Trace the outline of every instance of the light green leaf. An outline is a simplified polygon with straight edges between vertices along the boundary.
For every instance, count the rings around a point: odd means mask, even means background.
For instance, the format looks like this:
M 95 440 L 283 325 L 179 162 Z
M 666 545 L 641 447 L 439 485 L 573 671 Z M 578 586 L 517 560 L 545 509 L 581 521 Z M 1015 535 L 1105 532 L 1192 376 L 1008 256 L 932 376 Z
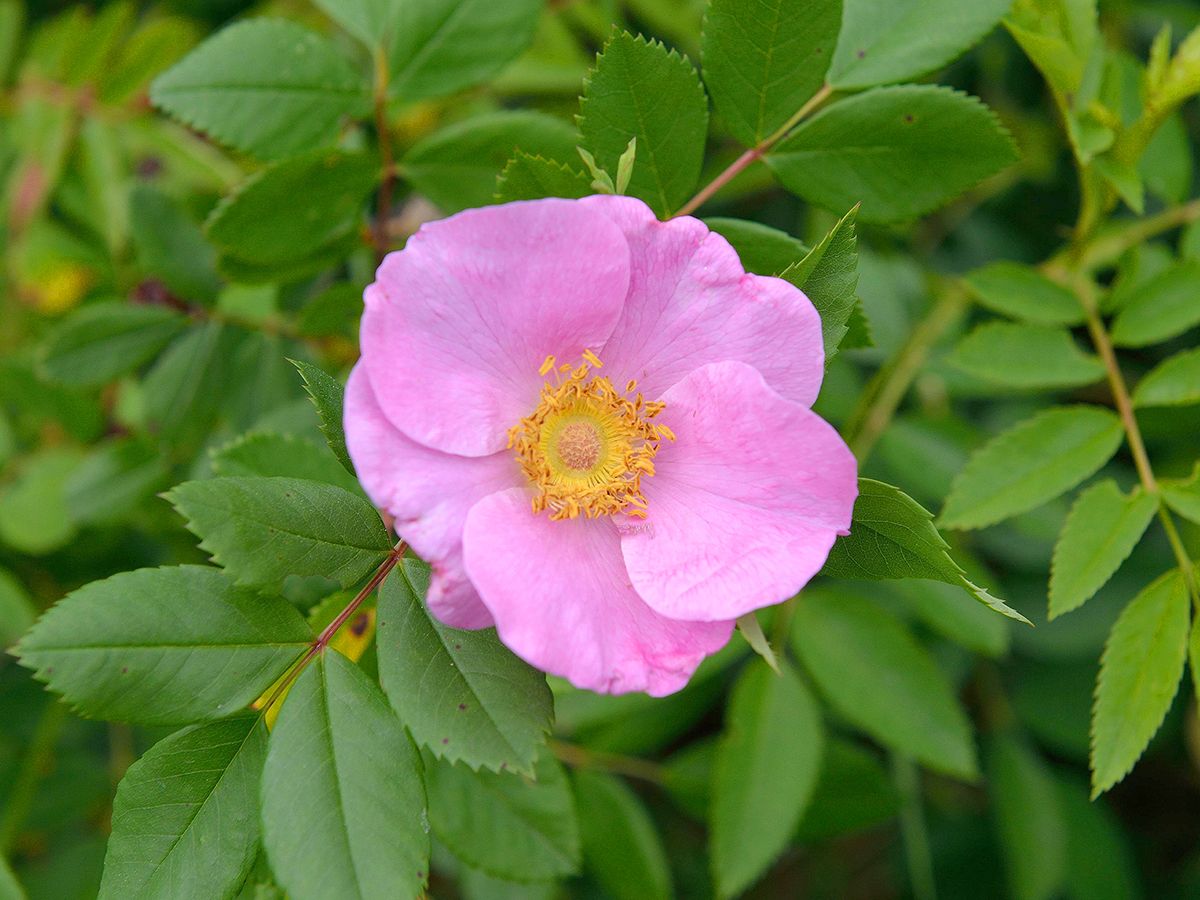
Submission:
M 821 316 L 823 339 L 827 362 L 835 353 L 848 330 L 848 323 L 857 303 L 858 265 L 856 228 L 855 221 L 859 209 L 855 205 L 805 257 L 782 271 L 780 276 L 805 292 Z
M 970 781 L 977 776 L 977 762 L 968 719 L 946 678 L 932 658 L 901 624 L 879 607 L 855 595 L 806 592 L 798 599 L 791 635 L 796 652 L 834 708 L 845 719 L 880 742 L 913 757 L 935 770 Z
M 304 382 L 305 388 L 317 411 L 321 431 L 324 435 L 331 450 L 347 471 L 354 475 L 354 468 L 347 451 L 343 426 L 343 408 L 344 388 L 341 383 L 314 365 L 296 360 L 290 360 L 299 372 Z
M 139 266 L 145 273 L 160 278 L 170 291 L 183 300 L 209 304 L 215 299 L 220 288 L 220 280 L 216 271 L 216 253 L 205 239 L 200 227 L 178 202 L 145 184 L 136 184 L 129 195 L 129 212 L 131 235 Z
M 0 0 L 0 86 L 6 86 L 12 68 L 17 59 L 17 52 L 22 34 L 25 17 L 25 6 L 22 0 Z
M 40 372 L 49 379 L 60 383 L 85 386 L 102 385 L 136 368 L 150 359 L 187 325 L 186 319 L 172 310 L 160 307 L 136 306 L 118 302 L 106 302 L 81 307 L 56 326 L 42 346 L 39 361 Z
M 831 210 L 845 209 L 861 202 L 860 220 L 867 222 L 896 222 L 912 219 L 938 207 L 1017 160 L 1014 144 L 993 113 L 976 98 L 943 87 L 924 85 L 879 88 L 838 101 L 798 127 L 765 158 L 785 187 L 812 202 Z
M 19 638 L 34 622 L 36 615 L 31 599 L 23 586 L 11 573 L 4 569 L 0 569 L 0 649 L 4 648 Z
M 1159 364 L 1138 383 L 1133 395 L 1133 403 L 1138 407 L 1188 405 L 1200 403 L 1200 348 L 1178 353 Z
M 15 649 L 22 663 L 79 711 L 98 718 L 153 724 L 180 724 L 227 715 L 242 708 L 262 694 L 308 645 L 312 635 L 299 614 L 284 600 L 238 588 L 218 570 L 198 565 L 129 571 L 75 590 L 46 613 Z
M 160 741 L 128 769 L 118 788 L 113 808 L 112 825 L 100 891 L 101 900 L 135 897 L 180 900 L 231 896 L 247 875 L 259 850 L 259 789 L 268 736 L 258 716 L 245 715 L 188 728 Z
M 167 441 L 185 444 L 201 441 L 207 435 L 228 382 L 227 360 L 234 354 L 241 333 L 214 320 L 194 327 L 170 345 L 147 374 L 143 383 L 143 390 L 146 418 L 157 427 L 158 434 Z
M 981 304 L 996 312 L 1036 324 L 1049 325 L 1075 325 L 1084 321 L 1084 311 L 1074 295 L 1067 289 L 1050 280 L 1029 266 L 1010 262 L 996 262 L 970 273 L 964 280 Z
M 798 832 L 800 840 L 810 842 L 859 831 L 882 823 L 895 816 L 900 807 L 900 799 L 893 781 L 876 756 L 849 740 L 830 738 L 826 743 L 820 769 L 820 777 Z
M 829 83 L 840 90 L 862 88 L 908 80 L 943 66 L 975 44 L 995 27 L 1011 6 L 1012 0 L 974 0 L 965 4 L 959 0 L 846 0 L 840 37 L 829 73 Z
M 534 780 L 512 773 L 474 772 L 461 765 L 440 761 L 425 753 L 430 825 L 435 835 L 462 861 L 497 878 L 521 882 L 549 881 L 578 872 L 581 858 L 579 827 L 566 775 L 551 753 L 543 753 L 536 763 Z
M 277 589 L 287 577 L 321 575 L 350 588 L 385 560 L 392 543 L 376 511 L 364 498 L 332 485 L 286 477 L 221 477 L 183 483 L 167 493 L 167 498 L 187 521 L 187 527 L 201 539 L 201 547 L 241 585 Z
M 1049 618 L 1053 619 L 1077 608 L 1093 596 L 1113 575 L 1137 545 L 1158 509 L 1158 498 L 1137 489 L 1128 495 L 1123 494 L 1112 480 L 1107 480 L 1096 484 L 1080 494 L 1071 511 L 1055 546 L 1049 588 Z
M 1186 586 L 1180 571 L 1172 571 L 1153 582 L 1127 605 L 1111 631 L 1103 653 L 1093 709 L 1091 766 L 1093 799 L 1123 779 L 1136 762 L 1165 718 L 1183 675 L 1188 646 L 1190 605 Z
M 553 702 L 543 674 L 519 659 L 498 640 L 494 629 L 463 631 L 444 626 L 429 614 L 423 602 L 431 576 L 427 564 L 406 558 L 385 582 L 379 597 L 378 655 L 381 682 L 392 704 L 418 744 L 445 760 L 464 762 L 473 769 L 506 770 L 532 774 L 539 747 L 543 746 L 553 718 Z
M 541 156 L 550 159 L 573 159 L 578 140 L 574 127 L 559 118 L 531 110 L 488 113 L 459 122 L 432 134 L 416 144 L 401 161 L 403 175 L 419 191 L 443 211 L 453 213 L 466 208 L 488 205 L 494 201 L 497 177 L 518 150 L 531 157 Z
M 403 4 L 394 0 L 313 0 L 314 4 L 323 11 L 335 22 L 369 48 L 389 48 L 395 39 L 395 23 Z
M 1061 327 L 992 321 L 981 325 L 959 342 L 948 358 L 952 364 L 970 374 L 1004 386 L 1025 389 L 1046 389 L 1074 387 L 1092 383 L 1104 379 L 1105 369 L 1098 357 L 1082 351 L 1066 328 Z
M 816 785 L 823 750 L 824 734 L 819 710 L 806 685 L 791 667 L 784 664 L 779 675 L 760 663 L 750 663 L 737 682 L 728 710 L 713 774 L 710 814 L 713 874 L 719 897 L 735 897 L 757 880 L 790 842 Z
M 145 91 L 150 80 L 178 60 L 198 42 L 202 35 L 195 20 L 164 14 L 157 15 L 143 17 L 138 27 L 122 44 L 116 56 L 101 74 L 97 85 L 99 98 L 105 106 L 124 104 Z
M 344 469 L 328 449 L 298 437 L 267 432 L 248 434 L 212 452 L 213 473 L 220 476 L 277 476 L 302 479 L 331 484 L 356 493 L 362 493 L 357 480 Z
M 715 217 L 702 220 L 710 229 L 725 238 L 736 251 L 745 270 L 762 275 L 777 275 L 805 258 L 810 250 L 801 242 L 785 232 L 754 221 Z
M 294 900 L 313 900 L 419 896 L 428 879 L 430 850 L 421 759 L 376 685 L 353 663 L 336 651 L 326 650 L 300 676 L 290 690 L 271 735 L 262 782 L 263 843 L 279 883 Z
M 572 199 L 586 196 L 592 193 L 590 179 L 586 174 L 560 162 L 518 152 L 505 166 L 496 181 L 495 199 L 500 202 L 557 197 Z
M 181 121 L 227 145 L 264 159 L 277 159 L 319 146 L 328 146 L 336 139 L 343 118 L 365 116 L 370 108 L 369 86 L 329 40 L 289 20 L 256 18 L 235 23 L 216 33 L 152 83 L 150 94 L 153 103 Z
M 1196 301 L 1200 293 L 1200 261 L 1187 260 L 1168 269 L 1148 281 L 1118 313 L 1111 330 L 1113 342 L 1119 346 L 1138 347 L 1158 343 L 1176 336 L 1200 323 L 1200 302 Z
M 618 778 L 599 771 L 579 770 L 573 776 L 584 857 L 588 869 L 614 900 L 670 900 L 673 896 L 669 863 L 655 824 L 636 794 Z
M 1014 38 L 1056 91 L 1065 96 L 1079 91 L 1093 46 L 1099 38 L 1096 21 L 1096 0 L 1015 0 L 1011 14 L 1004 23 Z
M 1016 900 L 1051 900 L 1060 894 L 1066 874 L 1067 852 L 1067 832 L 1054 780 L 1045 762 L 1021 740 L 1009 734 L 1000 734 L 989 742 L 986 765 L 990 796 L 994 805 L 996 826 L 1004 854 L 1011 895 Z
M 156 449 L 137 439 L 119 439 L 95 448 L 69 476 L 64 486 L 65 502 L 74 521 L 83 524 L 103 524 L 120 520 L 153 494 L 165 482 L 168 472 L 167 462 Z
M 661 218 L 670 214 L 687 200 L 699 178 L 708 124 L 707 101 L 697 73 L 688 60 L 659 43 L 622 32 L 614 35 L 598 58 L 596 67 L 586 80 L 580 106 L 579 127 L 586 148 L 592 152 L 598 164 L 610 173 L 616 173 L 618 160 L 632 137 L 637 139 L 637 159 L 632 174 L 628 193 L 645 201 Z
M 538 0 L 407 0 L 399 4 L 389 57 L 391 64 L 390 95 L 405 102 L 446 95 L 487 80 L 529 45 L 543 4 Z
M 1055 498 L 1093 474 L 1111 458 L 1120 445 L 1123 434 L 1120 420 L 1114 412 L 1094 406 L 1073 406 L 1047 409 L 994 438 L 975 453 L 955 479 L 939 520 L 941 527 L 966 529 L 983 527 L 1037 507 Z
M 716 108 L 732 135 L 747 146 L 754 146 L 783 126 L 821 86 L 835 47 L 842 22 L 842 0 L 757 0 L 751 4 L 738 0 L 711 0 L 707 6 L 702 41 L 702 63 L 704 78 Z
M 880 580 L 889 579 L 924 579 L 940 581 L 964 589 L 976 600 L 1010 618 L 1029 624 L 1026 618 L 969 580 L 961 568 L 949 555 L 949 548 L 933 523 L 930 513 L 896 487 L 870 479 L 860 478 L 850 534 L 837 538 L 821 573 L 832 577 Z
M 1169 506 L 1177 513 L 1193 522 L 1200 524 L 1200 463 L 1197 463 L 1191 475 L 1187 479 L 1163 480 L 1161 484 L 1164 498 Z
M 9 866 L 6 859 L 0 856 L 0 900 L 27 900 L 27 895 Z M 0 5 L 0 18 L 4 13 L 5 5 Z M 4 47 L 0 44 L 0 53 L 4 52 Z M 3 75 L 3 69 L 0 69 L 0 79 Z M 0 57 L 0 64 L 5 61 Z M 0 20 L 0 25 L 5 24 Z
M 0 542 L 19 552 L 31 555 L 47 554 L 66 545 L 76 533 L 76 523 L 67 504 L 66 483 L 80 463 L 78 451 L 66 448 L 41 450 L 35 455 L 23 460 L 15 478 L 0 488 Z

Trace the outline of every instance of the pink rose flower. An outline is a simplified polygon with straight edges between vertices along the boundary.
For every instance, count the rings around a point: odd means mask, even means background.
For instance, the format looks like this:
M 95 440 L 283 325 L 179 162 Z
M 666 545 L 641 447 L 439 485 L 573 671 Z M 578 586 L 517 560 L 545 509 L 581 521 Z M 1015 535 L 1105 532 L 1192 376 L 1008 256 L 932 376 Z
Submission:
M 738 616 L 792 597 L 821 568 L 837 535 L 848 530 L 856 489 L 856 461 L 834 429 L 809 409 L 822 383 L 824 360 L 819 315 L 803 293 L 782 279 L 746 274 L 730 244 L 692 217 L 660 222 L 642 202 L 628 197 L 596 196 L 574 201 L 549 199 L 470 210 L 422 227 L 402 251 L 387 256 L 368 290 L 361 330 L 362 358 L 348 379 L 345 409 L 345 438 L 362 484 L 376 505 L 394 515 L 397 531 L 433 568 L 427 606 L 443 623 L 464 629 L 495 625 L 502 642 L 531 664 L 595 692 L 669 694 L 683 687 L 703 658 L 726 644 Z

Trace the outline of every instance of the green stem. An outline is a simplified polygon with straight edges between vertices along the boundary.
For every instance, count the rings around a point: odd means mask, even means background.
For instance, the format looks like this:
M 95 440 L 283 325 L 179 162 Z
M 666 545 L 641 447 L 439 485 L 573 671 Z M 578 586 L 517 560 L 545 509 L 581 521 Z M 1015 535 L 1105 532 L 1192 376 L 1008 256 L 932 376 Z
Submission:
M 913 895 L 918 900 L 936 900 L 936 885 L 920 787 L 918 770 L 912 759 L 899 753 L 891 753 L 891 763 L 893 778 L 901 796 L 900 826 L 904 844 L 908 872 Z
M 550 747 L 559 760 L 575 768 L 584 768 L 599 769 L 660 785 L 666 784 L 666 771 L 661 765 L 639 758 L 594 750 L 577 745 L 557 740 L 550 740 Z

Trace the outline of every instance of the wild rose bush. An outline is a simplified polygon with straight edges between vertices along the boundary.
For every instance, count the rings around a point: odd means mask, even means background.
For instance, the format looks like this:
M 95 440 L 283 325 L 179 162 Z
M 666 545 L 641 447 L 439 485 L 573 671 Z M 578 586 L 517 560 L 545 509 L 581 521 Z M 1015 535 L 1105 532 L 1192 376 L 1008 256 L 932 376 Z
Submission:
M 1191 96 L 1200 91 L 1200 31 L 1189 9 L 1073 0 L 576 0 L 314 0 L 313 4 L 109 3 L 51 14 L 42 4 L 0 0 L 0 168 L 4 175 L 5 304 L 0 386 L 0 710 L 0 896 L 392 898 L 397 897 L 1188 896 L 1196 892 L 1194 610 L 1198 593 L 1200 201 L 1192 200 Z

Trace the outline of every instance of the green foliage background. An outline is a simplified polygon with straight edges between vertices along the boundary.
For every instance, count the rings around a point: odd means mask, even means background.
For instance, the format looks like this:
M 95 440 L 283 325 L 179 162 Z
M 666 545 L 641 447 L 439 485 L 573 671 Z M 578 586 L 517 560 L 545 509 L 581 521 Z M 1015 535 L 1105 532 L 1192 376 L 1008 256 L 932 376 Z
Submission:
M 1194 185 L 1200 9 L 1184 1 L 1078 0 L 170 0 L 84 4 L 0 0 L 0 647 L 0 803 L 0 899 L 123 897 L 764 897 L 1179 898 L 1200 895 L 1200 724 L 1196 710 L 1200 535 L 1200 205 Z M 341 434 L 341 380 L 354 360 L 362 291 L 379 259 L 432 217 L 503 200 L 597 192 L 633 193 L 663 216 L 695 211 L 737 248 L 748 270 L 789 278 L 818 305 L 831 360 L 817 409 L 845 435 L 863 469 L 854 527 L 804 594 L 762 615 L 672 698 L 600 697 L 542 677 L 484 632 L 453 632 L 425 612 L 426 566 L 393 550 L 392 537 L 357 485 Z

